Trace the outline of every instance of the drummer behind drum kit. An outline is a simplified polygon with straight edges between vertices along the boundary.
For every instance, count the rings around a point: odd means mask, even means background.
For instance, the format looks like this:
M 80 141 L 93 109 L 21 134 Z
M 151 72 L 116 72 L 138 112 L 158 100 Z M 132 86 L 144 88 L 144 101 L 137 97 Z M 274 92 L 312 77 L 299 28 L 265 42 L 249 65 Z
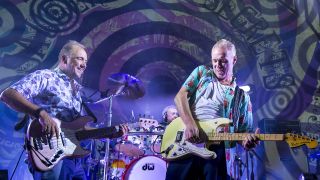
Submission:
M 165 179 L 166 167 L 166 162 L 162 159 L 160 154 L 161 136 L 163 132 L 162 128 L 147 128 L 147 126 L 142 126 L 146 123 L 140 123 L 140 121 L 147 121 L 153 124 L 157 123 L 157 121 L 152 119 L 140 118 L 139 123 L 140 126 L 131 130 L 126 137 L 113 140 L 110 144 L 110 148 L 108 165 L 108 179 L 115 180 L 124 178 L 127 179 L 136 179 L 137 175 L 141 176 L 137 179 L 156 178 Z M 103 170 L 105 162 L 104 159 L 105 153 L 105 141 L 102 139 L 98 140 L 95 140 L 91 147 L 92 154 L 85 162 L 85 166 L 90 179 L 102 179 L 103 175 Z
M 156 180 L 161 179 L 165 179 L 167 165 L 166 161 L 161 158 L 160 149 L 164 127 L 160 126 L 157 120 L 146 118 L 139 118 L 136 128 L 129 127 L 129 132 L 127 136 L 109 141 L 108 139 L 90 140 L 92 141 L 85 146 L 92 151 L 91 152 L 90 156 L 84 159 L 83 164 L 87 174 L 88 179 L 116 180 L 121 179 L 151 179 Z M 105 102 L 109 102 L 109 120 L 104 120 L 98 119 L 98 125 L 94 127 L 111 126 L 112 108 L 112 98 L 118 96 L 124 96 L 131 99 L 136 99 L 142 97 L 145 92 L 142 82 L 133 76 L 126 74 L 118 73 L 110 76 L 108 80 L 109 85 L 115 89 L 112 95 L 92 103 L 93 107 L 100 103 L 105 107 Z M 90 103 L 88 103 L 89 109 L 91 109 Z

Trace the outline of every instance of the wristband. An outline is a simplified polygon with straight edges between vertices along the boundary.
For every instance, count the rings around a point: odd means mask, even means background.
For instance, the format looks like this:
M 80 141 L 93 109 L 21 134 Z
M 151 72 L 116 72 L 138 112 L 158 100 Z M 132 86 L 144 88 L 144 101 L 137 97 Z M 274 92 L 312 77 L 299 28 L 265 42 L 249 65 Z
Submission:
M 39 108 L 35 111 L 34 116 L 36 119 L 39 119 L 41 111 L 45 110 L 45 109 L 41 107 Z

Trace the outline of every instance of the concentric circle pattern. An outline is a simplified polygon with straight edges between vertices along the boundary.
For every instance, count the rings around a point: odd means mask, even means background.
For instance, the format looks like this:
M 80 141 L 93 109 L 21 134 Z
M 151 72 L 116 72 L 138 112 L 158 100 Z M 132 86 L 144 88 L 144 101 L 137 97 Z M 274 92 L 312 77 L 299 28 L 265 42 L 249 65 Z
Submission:
M 114 91 L 108 82 L 108 77 L 116 73 L 130 74 L 143 82 L 146 92 L 143 97 L 135 100 L 129 100 L 124 97 L 113 98 L 113 125 L 136 120 L 138 116 L 151 117 L 160 121 L 162 109 L 166 106 L 174 103 L 173 99 L 184 81 L 194 68 L 202 64 L 211 65 L 211 46 L 222 37 L 234 42 L 237 48 L 237 61 L 234 71 L 238 85 L 252 85 L 250 93 L 253 106 L 253 114 L 255 122 L 264 132 L 283 133 L 284 130 L 297 124 L 301 125 L 300 132 L 315 135 L 319 132 L 320 112 L 319 74 L 320 68 L 320 28 L 319 24 L 320 14 L 320 1 L 280 0 L 246 1 L 238 0 L 200 0 L 113 0 L 109 1 L 99 0 L 50 0 L 8 1 L 0 1 L 0 65 L 1 91 L 35 69 L 52 68 L 56 66 L 60 49 L 69 40 L 76 40 L 86 45 L 89 58 L 89 62 L 82 81 L 85 88 L 108 95 Z M 297 179 L 306 166 L 298 164 L 301 158 L 297 158 L 292 150 L 280 143 L 269 142 L 260 146 L 259 154 L 268 160 L 269 165 L 262 173 L 261 167 L 265 167 L 261 161 L 255 161 L 256 177 L 265 177 Z M 10 132 L 13 125 L 11 118 L 18 118 L 10 109 L 3 105 L 0 110 L 8 115 L 1 118 L 0 133 L 4 135 L 0 137 L 0 162 L 0 169 L 12 169 L 18 152 L 11 156 L 7 156 L 10 148 L 16 147 L 16 143 L 10 144 L 10 138 L 19 143 L 15 133 Z M 107 119 L 107 103 L 98 110 L 100 118 Z M 19 177 L 26 172 L 21 167 L 17 172 Z M 282 159 L 284 153 L 291 163 Z M 309 154 L 302 152 L 304 158 Z M 23 132 L 17 136 L 22 137 Z

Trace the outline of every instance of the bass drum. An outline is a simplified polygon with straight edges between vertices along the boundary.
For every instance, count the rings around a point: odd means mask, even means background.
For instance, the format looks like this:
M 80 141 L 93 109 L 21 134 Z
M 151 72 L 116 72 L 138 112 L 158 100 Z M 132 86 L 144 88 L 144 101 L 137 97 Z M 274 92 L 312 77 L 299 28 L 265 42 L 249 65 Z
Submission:
M 165 180 L 167 168 L 167 162 L 162 159 L 156 156 L 145 156 L 131 162 L 128 167 L 125 171 L 123 178 L 125 180 L 151 179 L 154 180 Z

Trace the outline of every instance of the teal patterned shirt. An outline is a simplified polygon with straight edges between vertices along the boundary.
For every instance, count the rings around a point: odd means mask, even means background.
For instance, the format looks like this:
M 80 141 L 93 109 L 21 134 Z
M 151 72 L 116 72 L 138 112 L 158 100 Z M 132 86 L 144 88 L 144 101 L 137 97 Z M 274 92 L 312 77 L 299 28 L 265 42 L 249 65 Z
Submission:
M 208 66 L 201 65 L 194 69 L 193 71 L 186 80 L 183 85 L 188 91 L 189 105 L 191 107 L 199 97 L 203 91 L 207 87 L 210 82 L 216 82 L 218 81 L 214 73 L 212 68 Z M 230 132 L 252 132 L 253 121 L 252 116 L 252 107 L 249 95 L 245 93 L 244 98 L 239 107 L 240 111 L 239 119 L 236 123 L 238 128 L 236 131 L 233 127 L 230 127 Z M 232 100 L 234 96 L 236 85 L 235 79 L 227 90 L 224 96 L 223 105 L 223 117 L 231 119 L 232 115 L 231 110 L 232 110 L 231 105 Z

